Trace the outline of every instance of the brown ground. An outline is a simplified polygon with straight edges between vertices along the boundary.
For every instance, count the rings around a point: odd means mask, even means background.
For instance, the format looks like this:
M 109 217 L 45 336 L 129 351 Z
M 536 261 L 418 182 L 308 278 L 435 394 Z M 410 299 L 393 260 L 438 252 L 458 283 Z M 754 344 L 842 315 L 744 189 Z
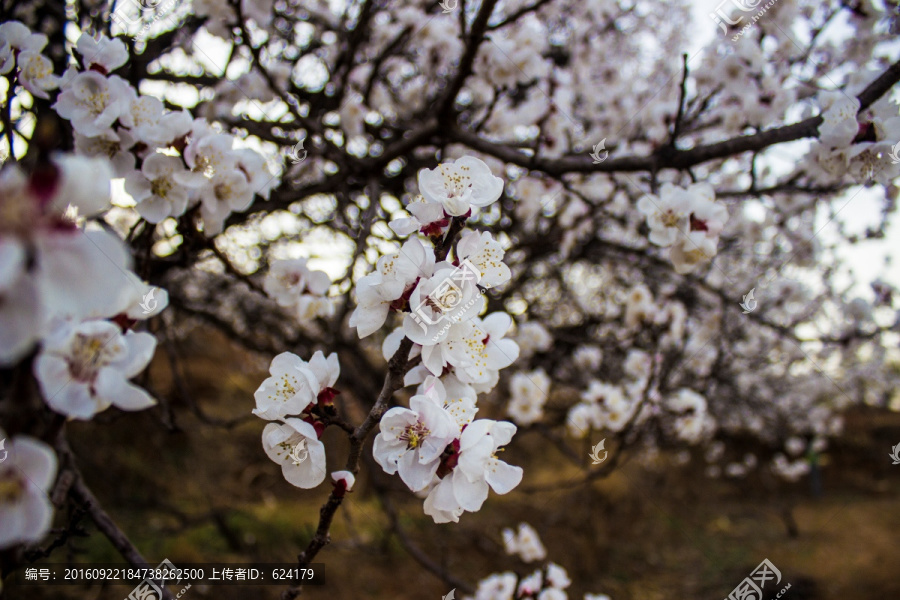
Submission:
M 400 491 L 391 495 L 400 510 L 402 526 L 413 541 L 458 578 L 470 584 L 505 568 L 528 574 L 535 569 L 502 554 L 499 529 L 527 520 L 540 532 L 552 560 L 565 567 L 573 581 L 569 597 L 580 599 L 584 592 L 607 593 L 615 600 L 723 599 L 765 557 L 781 570 L 788 600 L 900 599 L 900 465 L 893 467 L 887 453 L 900 439 L 900 415 L 861 409 L 847 418 L 847 434 L 828 450 L 821 497 L 813 497 L 807 480 L 787 486 L 762 473 L 740 481 L 707 479 L 700 460 L 682 469 L 664 457 L 648 468 L 628 460 L 608 478 L 583 485 L 526 493 L 521 489 L 579 479 L 580 474 L 549 443 L 529 432 L 502 458 L 526 468 L 522 488 L 502 498 L 492 493 L 481 513 L 464 515 L 459 525 L 436 525 L 422 513 L 421 501 Z M 228 430 L 201 424 L 184 405 L 174 408 L 179 431 L 169 433 L 160 423 L 161 410 L 129 415 L 108 413 L 107 422 L 71 424 L 72 444 L 95 493 L 152 564 L 168 558 L 175 562 L 290 562 L 309 540 L 329 486 L 306 492 L 288 485 L 262 451 L 259 439 L 264 423 L 253 417 Z M 387 519 L 364 477 L 339 512 L 332 529 L 333 543 L 320 553 L 327 584 L 303 591 L 307 598 L 441 598 L 450 587 L 419 566 L 387 531 Z M 189 366 L 193 396 L 211 416 L 228 419 L 248 414 L 253 405 L 252 393 L 265 376 L 268 360 L 239 358 L 223 339 L 181 350 L 197 357 Z M 14 600 L 123 599 L 131 586 L 11 588 L 7 579 L 7 597 Z M 50 562 L 87 561 L 120 562 L 107 541 L 88 524 L 88 537 L 75 538 L 52 555 Z M 190 600 L 275 600 L 283 587 L 194 587 L 183 596 Z M 329 470 L 340 469 L 346 455 L 336 436 L 329 442 Z M 154 363 L 154 381 L 168 381 L 166 362 Z M 789 512 L 796 523 L 797 537 L 788 535 Z

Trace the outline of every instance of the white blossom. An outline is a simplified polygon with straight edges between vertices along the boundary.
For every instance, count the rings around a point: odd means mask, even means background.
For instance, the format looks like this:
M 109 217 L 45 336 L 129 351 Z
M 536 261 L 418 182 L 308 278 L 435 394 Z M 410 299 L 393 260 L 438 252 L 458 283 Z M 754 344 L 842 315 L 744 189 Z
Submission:
M 25 435 L 19 435 L 7 440 L 4 461 L 0 462 L 0 543 L 0 549 L 7 549 L 19 544 L 39 542 L 48 532 L 52 523 L 53 508 L 48 496 L 56 477 L 57 467 L 57 457 L 47 444 Z M 6 440 L 6 433 L 0 428 L 0 440 Z
M 495 240 L 490 232 L 470 232 L 463 233 L 457 245 L 457 255 L 461 261 L 465 261 L 475 267 L 480 275 L 478 283 L 481 287 L 492 288 L 502 285 L 510 280 L 511 275 L 509 267 L 503 262 L 504 252 L 501 244 Z
M 272 263 L 263 283 L 263 290 L 281 306 L 294 309 L 300 321 L 309 320 L 319 316 L 330 316 L 333 312 L 333 303 L 325 297 L 331 284 L 329 276 L 323 271 L 312 270 L 307 267 L 307 258 L 277 260 Z
M 48 91 L 58 88 L 60 78 L 53 73 L 53 64 L 49 59 L 38 52 L 20 52 L 18 57 L 19 73 L 19 81 L 27 91 L 37 98 L 49 99 Z
M 544 325 L 536 321 L 531 321 L 518 325 L 517 330 L 516 339 L 521 351 L 524 356 L 529 356 L 537 352 L 547 352 L 553 345 L 553 337 Z
M 79 323 L 61 323 L 44 341 L 42 349 L 35 362 L 34 370 L 44 398 L 52 409 L 71 418 L 87 420 L 112 405 L 123 410 L 131 411 L 142 410 L 153 406 L 156 402 L 146 391 L 128 381 L 146 368 L 152 358 L 157 340 L 149 333 L 128 331 L 124 333 L 113 323 L 98 320 Z
M 513 595 L 516 590 L 517 576 L 511 571 L 492 575 L 484 579 L 479 582 L 475 593 L 474 600 L 513 600 Z
M 253 191 L 250 187 L 246 177 L 240 172 L 232 172 L 218 171 L 212 177 L 208 183 L 200 189 L 200 211 L 204 224 L 204 230 L 207 235 L 213 235 L 221 232 L 228 216 L 233 212 L 246 210 L 253 201 Z
M 456 375 L 462 382 L 471 384 L 488 383 L 496 380 L 498 371 L 511 365 L 519 356 L 519 348 L 515 341 L 504 338 L 512 323 L 512 319 L 507 313 L 498 312 L 487 315 L 483 320 L 476 317 L 452 327 L 443 345 L 443 355 L 447 362 L 455 368 Z M 423 349 L 423 360 L 427 367 L 436 375 L 440 373 L 435 364 L 428 360 Z
M 467 156 L 458 159 L 454 162 L 444 162 L 434 169 L 424 169 L 418 173 L 418 181 L 420 192 L 428 201 L 440 202 L 449 216 L 462 216 L 467 214 L 472 207 L 485 207 L 498 200 L 503 191 L 504 183 L 502 179 L 493 175 L 489 167 L 482 160 Z
M 840 92 L 835 92 L 824 96 L 824 103 L 827 107 L 822 114 L 823 121 L 819 128 L 819 138 L 822 143 L 833 148 L 837 148 L 849 146 L 857 135 L 859 130 L 859 125 L 857 119 L 857 114 L 860 108 L 859 100 Z
M 61 92 L 52 108 L 62 117 L 69 120 L 76 132 L 86 136 L 99 136 L 107 134 L 116 120 L 127 112 L 136 93 L 125 80 L 115 75 L 106 77 L 95 71 L 86 71 L 76 75 L 69 85 Z
M 512 466 L 496 458 L 497 451 L 511 441 L 517 427 L 511 423 L 483 419 L 474 421 L 466 427 L 459 439 L 457 464 L 429 493 L 424 505 L 425 513 L 433 517 L 436 522 L 444 522 L 448 518 L 456 522 L 462 511 L 474 512 L 479 510 L 487 497 L 489 488 L 502 495 L 508 493 L 520 483 L 523 473 L 521 467 Z
M 402 307 L 398 302 L 419 278 L 432 276 L 435 266 L 433 252 L 419 240 L 414 238 L 404 243 L 398 252 L 383 256 L 378 260 L 375 271 L 361 278 L 357 284 L 358 306 L 350 316 L 349 325 L 356 328 L 360 338 L 364 338 L 378 330 L 384 323 L 392 307 Z
M 263 448 L 269 458 L 281 467 L 284 478 L 291 484 L 299 488 L 308 489 L 316 487 L 324 480 L 326 473 L 326 456 L 324 444 L 320 441 L 313 425 L 298 418 L 286 418 L 283 423 L 268 423 L 264 429 L 262 436 Z M 300 450 L 294 451 L 301 443 Z M 298 455 L 306 459 L 299 460 Z
M 124 42 L 119 38 L 110 38 L 101 34 L 94 37 L 84 33 L 79 38 L 76 44 L 76 50 L 83 58 L 84 68 L 97 70 L 98 67 L 102 69 L 103 74 L 107 74 L 124 65 L 128 60 L 128 51 Z
M 510 378 L 510 401 L 506 411 L 518 425 L 528 425 L 540 421 L 544 415 L 543 408 L 549 397 L 550 379 L 542 368 L 531 372 L 517 373 Z
M 484 305 L 484 297 L 477 285 L 477 275 L 464 265 L 458 267 L 446 262 L 435 265 L 433 275 L 418 282 L 409 297 L 409 305 L 411 312 L 405 315 L 403 326 L 405 334 L 414 342 L 426 346 L 434 345 L 445 340 L 448 336 L 452 325 L 462 323 L 478 314 Z
M 533 562 L 546 559 L 547 553 L 536 530 L 531 525 L 524 523 L 520 523 L 517 530 L 507 528 L 502 531 L 505 553 L 512 555 L 517 555 L 526 563 Z
M 189 204 L 191 190 L 198 188 L 206 183 L 204 178 L 198 177 L 186 168 L 179 158 L 158 153 L 154 153 L 145 158 L 140 171 L 134 171 L 125 178 L 125 189 L 137 203 L 136 209 L 140 215 L 150 223 L 159 223 L 169 217 L 177 217 L 183 215 Z
M 444 398 L 440 397 L 441 388 L 433 388 L 424 394 L 413 396 L 410 400 L 410 408 L 395 407 L 385 413 L 381 421 L 381 431 L 375 440 L 372 454 L 387 474 L 399 473 L 402 480 L 413 491 L 419 491 L 427 486 L 438 469 L 442 452 L 459 434 L 459 427 L 454 418 L 443 406 Z
M 269 369 L 270 377 L 263 381 L 255 393 L 256 407 L 252 412 L 261 418 L 268 420 L 283 419 L 289 415 L 300 415 L 312 404 L 316 402 L 320 386 L 319 381 L 310 364 L 291 352 L 284 352 L 274 358 Z

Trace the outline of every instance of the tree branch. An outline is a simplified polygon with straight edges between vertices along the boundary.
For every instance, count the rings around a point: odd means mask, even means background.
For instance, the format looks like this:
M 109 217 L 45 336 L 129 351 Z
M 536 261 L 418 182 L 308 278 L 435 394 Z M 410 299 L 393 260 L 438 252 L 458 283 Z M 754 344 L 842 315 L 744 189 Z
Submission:
M 551 176 L 558 177 L 569 173 L 624 172 L 652 171 L 664 168 L 685 169 L 711 160 L 720 159 L 750 151 L 758 151 L 773 145 L 818 136 L 818 128 L 823 120 L 821 116 L 815 116 L 797 123 L 686 150 L 677 150 L 666 146 L 649 156 L 631 156 L 614 158 L 595 165 L 589 156 L 568 156 L 557 159 L 542 159 L 520 152 L 505 144 L 490 141 L 456 126 L 447 133 L 450 138 L 471 148 L 509 163 L 543 172 Z M 861 111 L 868 108 L 900 80 L 900 60 L 890 67 L 858 96 Z

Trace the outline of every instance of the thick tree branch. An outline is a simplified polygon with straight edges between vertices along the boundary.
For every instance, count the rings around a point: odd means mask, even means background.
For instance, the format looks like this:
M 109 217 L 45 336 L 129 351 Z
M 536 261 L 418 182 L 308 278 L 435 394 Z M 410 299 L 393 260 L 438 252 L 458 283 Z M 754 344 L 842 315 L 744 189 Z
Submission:
M 542 159 L 520 152 L 505 144 L 490 141 L 458 127 L 451 129 L 448 135 L 451 139 L 506 162 L 546 173 L 551 176 L 560 177 L 569 173 L 654 171 L 665 168 L 684 169 L 712 160 L 724 158 L 750 151 L 758 151 L 773 145 L 817 136 L 822 117 L 816 115 L 797 123 L 686 150 L 677 150 L 667 146 L 648 156 L 632 156 L 613 158 L 595 165 L 589 155 L 568 156 L 557 159 Z M 890 67 L 858 96 L 862 111 L 870 106 L 900 80 L 900 60 Z

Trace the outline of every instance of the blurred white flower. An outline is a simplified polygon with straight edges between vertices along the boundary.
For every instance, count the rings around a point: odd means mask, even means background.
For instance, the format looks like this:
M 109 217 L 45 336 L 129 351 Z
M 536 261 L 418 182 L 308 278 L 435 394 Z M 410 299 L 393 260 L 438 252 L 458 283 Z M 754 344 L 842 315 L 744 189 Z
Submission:
M 214 174 L 207 184 L 200 188 L 200 212 L 204 225 L 204 232 L 208 235 L 213 235 L 221 232 L 225 221 L 232 212 L 239 212 L 247 209 L 252 204 L 254 191 L 249 185 L 247 178 L 239 171 L 226 172 L 220 171 Z
M 549 397 L 551 380 L 541 368 L 533 371 L 517 373 L 510 378 L 510 401 L 506 411 L 518 425 L 528 425 L 540 421 L 544 415 L 543 408 Z
M 553 337 L 546 328 L 540 323 L 536 321 L 531 321 L 517 325 L 517 331 L 516 340 L 523 356 L 530 356 L 537 352 L 547 352 L 553 345 Z
M 331 284 L 329 276 L 325 272 L 308 269 L 306 258 L 273 261 L 263 283 L 263 290 L 281 306 L 295 309 L 298 318 L 302 321 L 321 316 L 330 316 L 333 311 L 333 302 L 325 297 Z
M 150 223 L 159 223 L 170 217 L 178 217 L 184 214 L 188 206 L 191 190 L 199 188 L 207 183 L 205 178 L 188 170 L 184 165 L 181 159 L 159 153 L 153 153 L 145 158 L 140 171 L 134 171 L 125 177 L 125 190 L 135 200 L 138 213 Z
M 479 582 L 475 593 L 474 600 L 512 600 L 514 592 L 516 591 L 517 576 L 511 572 L 505 572 L 492 575 L 484 579 Z
M 7 459 L 0 463 L 0 550 L 26 543 L 39 542 L 49 530 L 52 523 L 53 509 L 48 496 L 56 477 L 57 459 L 51 448 L 43 442 L 24 435 L 18 435 L 8 441 L 6 448 Z M 0 428 L 0 439 L 6 439 L 6 434 Z
M 58 88 L 60 78 L 54 74 L 52 62 L 42 54 L 26 51 L 19 54 L 18 59 L 19 73 L 18 80 L 27 91 L 37 98 L 49 99 L 48 91 Z
M 99 136 L 107 134 L 116 120 L 127 113 L 132 100 L 136 97 L 136 93 L 127 81 L 115 75 L 106 77 L 95 70 L 78 73 L 58 96 L 56 102 L 52 107 L 63 118 L 69 120 L 76 132 L 86 136 Z
M 819 128 L 819 138 L 822 143 L 832 148 L 839 148 L 849 146 L 860 131 L 857 117 L 860 107 L 860 103 L 858 99 L 849 96 L 841 92 L 832 92 L 823 96 L 823 105 L 825 109 L 822 115 L 823 121 Z
M 528 524 L 523 522 L 519 524 L 518 529 L 514 531 L 512 528 L 506 528 L 502 532 L 504 547 L 507 554 L 519 556 L 526 563 L 533 562 L 545 559 L 547 555 L 546 549 L 542 543 L 536 530 Z
M 85 69 L 102 70 L 102 74 L 108 74 L 125 64 L 129 57 L 127 47 L 120 38 L 110 38 L 100 33 L 95 37 L 82 32 L 76 44 L 76 51 L 83 57 L 83 65 Z

